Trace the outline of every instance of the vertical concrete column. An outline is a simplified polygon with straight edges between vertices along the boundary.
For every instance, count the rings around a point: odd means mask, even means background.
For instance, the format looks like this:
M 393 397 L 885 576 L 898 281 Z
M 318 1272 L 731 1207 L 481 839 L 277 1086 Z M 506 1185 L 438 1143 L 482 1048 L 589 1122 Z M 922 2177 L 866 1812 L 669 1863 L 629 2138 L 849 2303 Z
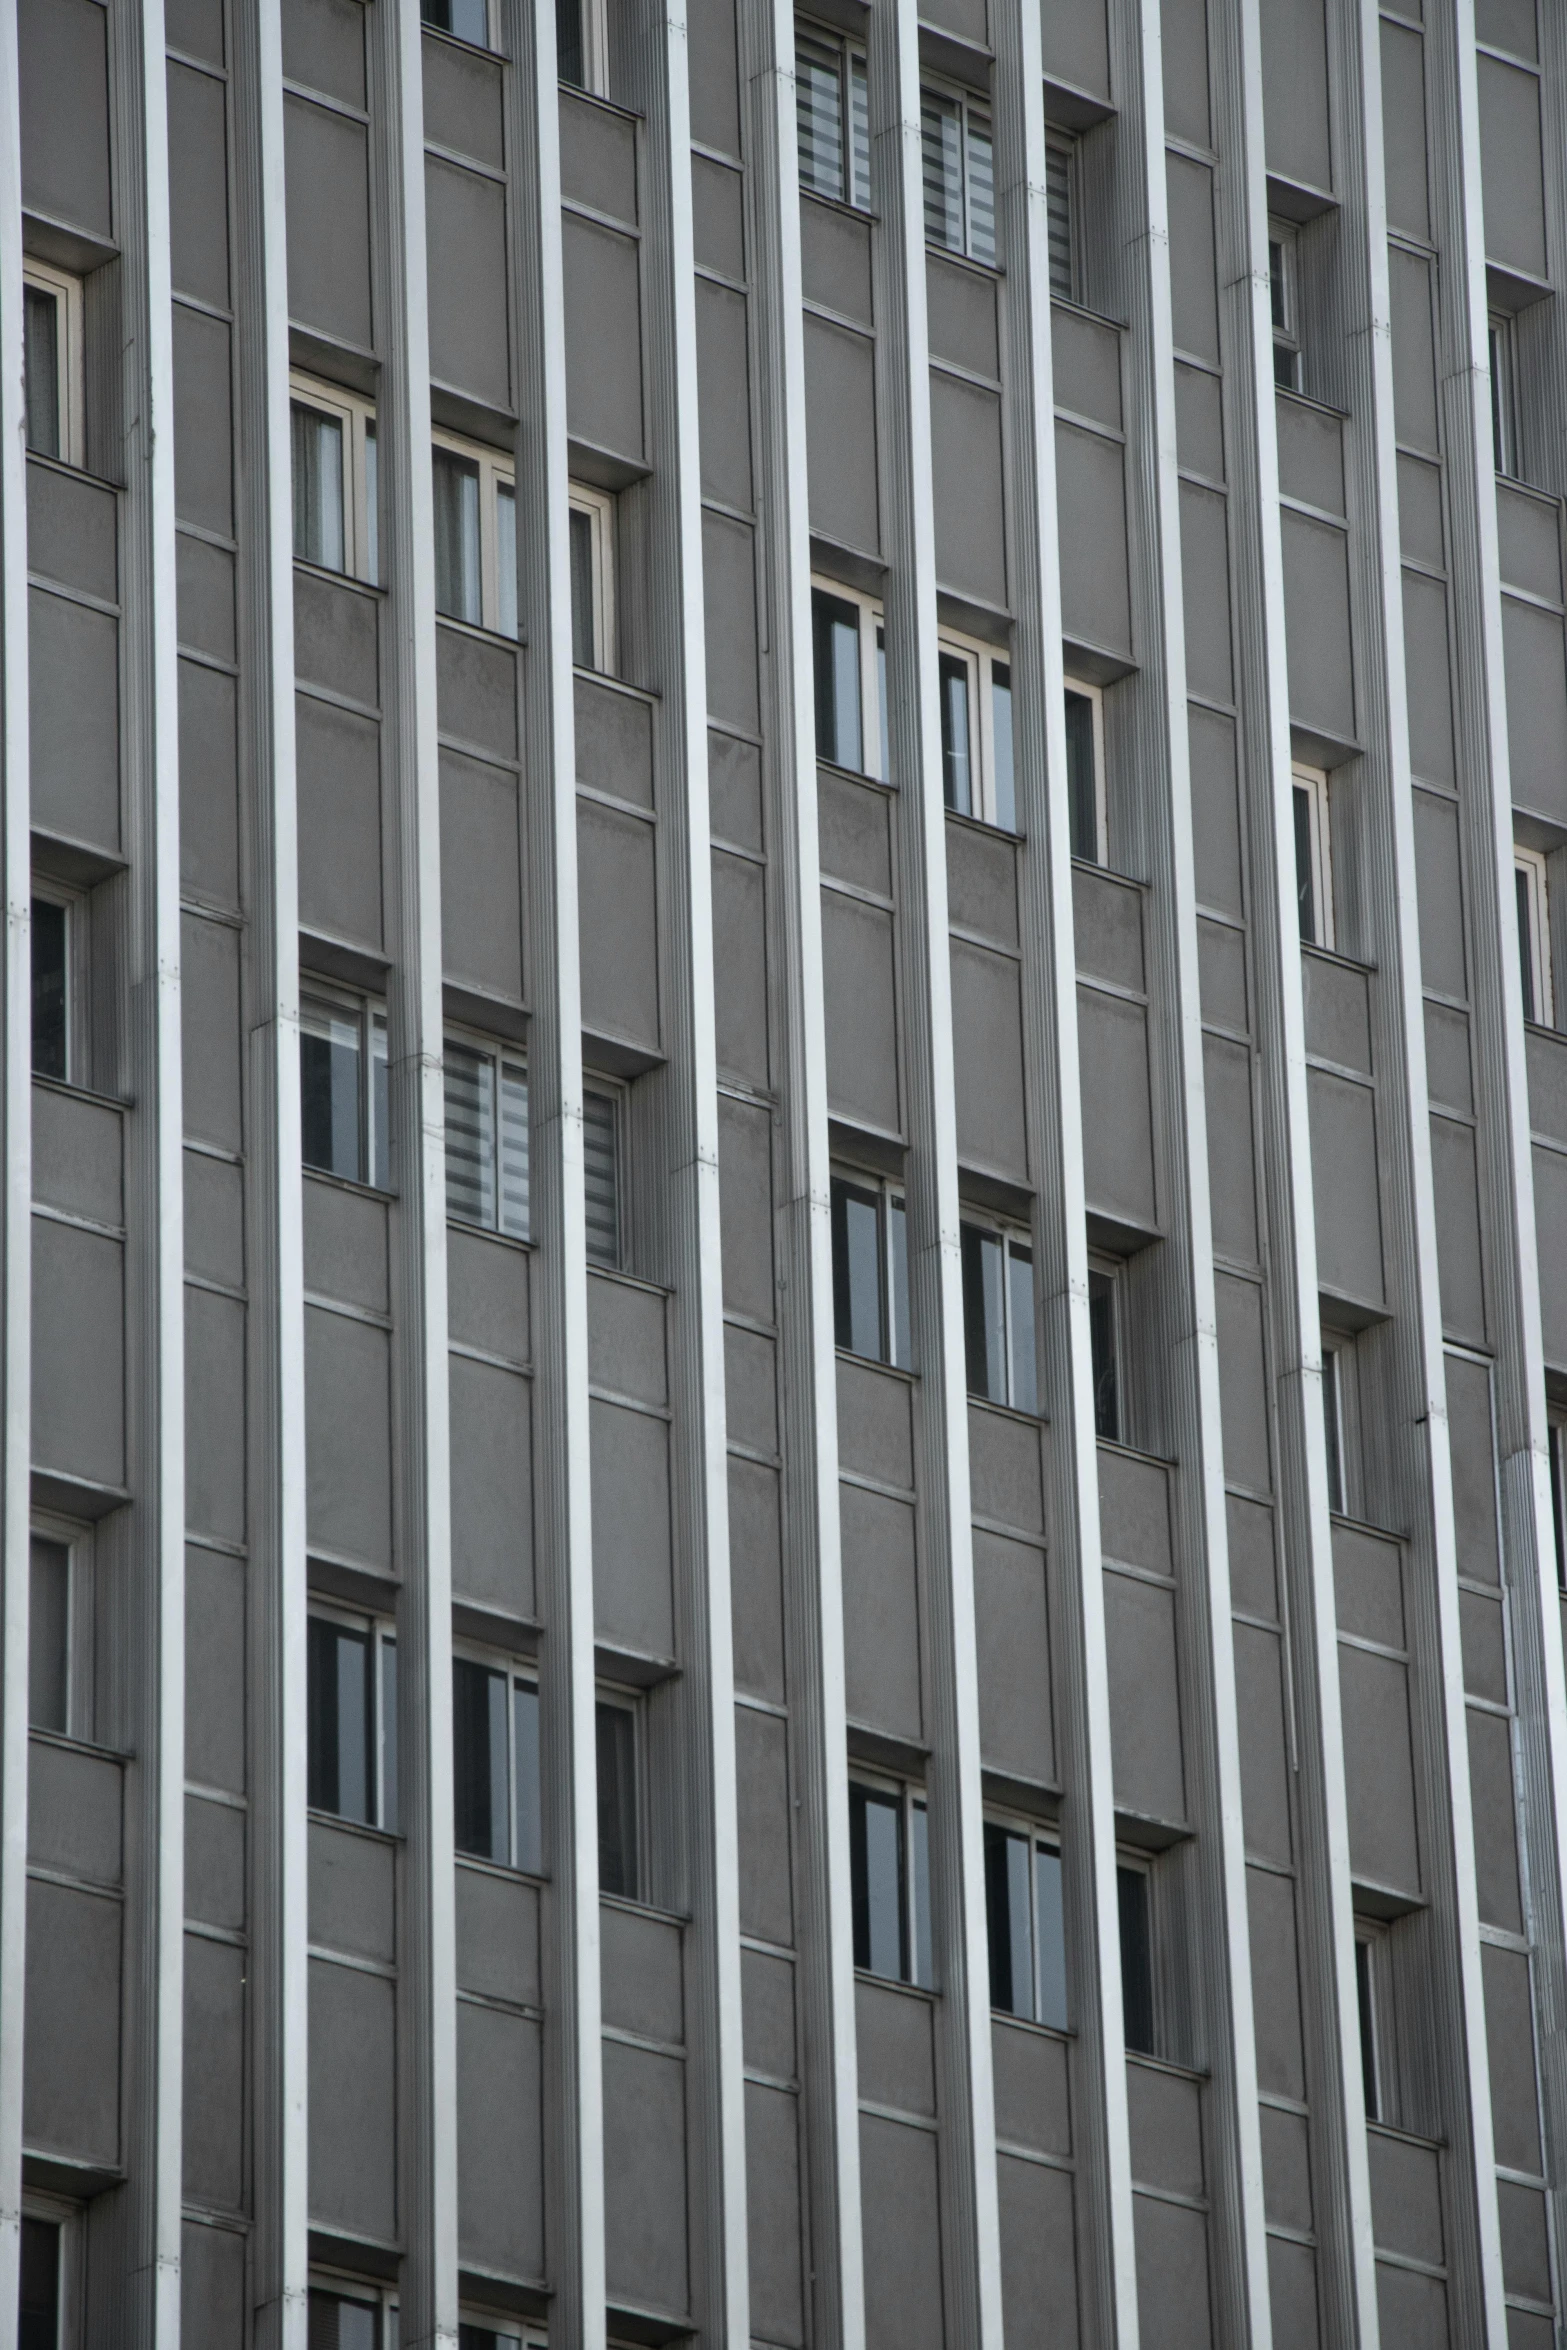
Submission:
M 14 0 L 0 8 L 0 845 L 5 911 L 4 963 L 0 976 L 0 1139 L 6 1187 L 0 1242 L 0 1681 L 0 2311 L 16 2307 L 19 2280 L 27 1845 L 31 1238 L 30 818 L 26 502 L 18 25 Z
M 399 1623 L 400 1818 L 405 1839 L 398 1910 L 399 2211 L 403 2244 L 400 2333 L 403 2350 L 451 2350 L 457 2331 L 457 2166 L 449 1434 L 439 785 L 421 23 L 417 0 L 394 0 L 370 16 L 372 96 L 380 134 L 372 146 L 372 229 L 379 251 L 377 332 L 382 364 L 377 424 L 381 493 L 380 552 L 389 594 L 382 624 L 384 771 L 390 785 L 388 898 L 395 958 L 388 1001 L 392 1181 L 398 1196 L 392 1218 L 394 1541 L 402 1583 Z
M 237 480 L 242 717 L 247 739 L 245 821 L 248 891 L 246 1065 L 249 1471 L 249 1621 L 253 1717 L 250 1822 L 250 2000 L 254 2126 L 252 2298 L 258 2344 L 269 2350 L 304 2350 L 308 2316 L 308 2010 L 306 1509 L 292 510 L 281 29 L 275 12 L 242 3 L 232 17 L 238 203 L 236 366 L 241 445 L 250 455 Z
M 1217 1297 L 1213 1259 L 1196 913 L 1161 32 L 1157 0 L 1111 0 L 1112 72 L 1126 133 L 1110 231 L 1128 329 L 1128 493 L 1133 645 L 1142 671 L 1119 757 L 1136 765 L 1128 856 L 1149 882 L 1147 951 L 1154 1016 L 1151 1061 L 1155 1132 L 1164 1131 L 1163 1247 L 1134 1268 L 1133 1300 L 1160 1377 L 1147 1405 L 1162 1424 L 1157 1447 L 1173 1456 L 1172 1517 L 1183 1588 L 1176 1621 L 1189 1808 L 1196 1835 L 1189 1859 L 1192 2027 L 1213 2074 L 1207 2091 L 1211 2282 L 1217 2332 L 1264 2347 L 1271 2341 L 1229 1568 Z
M 522 694 L 527 954 L 533 1010 L 529 1030 L 531 1282 L 535 1415 L 533 1452 L 535 1541 L 546 1631 L 540 1654 L 541 1738 L 549 1886 L 543 1899 L 545 2208 L 552 2338 L 574 2350 L 599 2350 L 605 2338 L 605 2244 L 599 1899 L 581 1006 L 558 78 L 554 11 L 517 2 L 507 20 L 511 225 L 520 415 L 516 453 Z
M 1052 1613 L 1069 1635 L 1058 1661 L 1065 1790 L 1062 1853 L 1074 2030 L 1073 2121 L 1078 2163 L 1079 2296 L 1085 2339 L 1135 2344 L 1138 2313 L 1120 1963 L 1113 1778 L 1090 1327 L 1081 1086 L 1065 728 L 1042 45 L 1038 10 L 1020 0 L 994 10 L 996 189 L 1006 427 L 1016 810 L 1025 845 L 1019 861 L 1028 1156 L 1038 1187 L 1033 1226 L 1046 1430 Z
M 939 723 L 936 585 L 918 24 L 915 0 L 878 0 L 871 13 L 868 64 L 873 203 L 880 219 L 873 275 L 877 334 L 876 401 L 886 575 L 887 773 L 898 794 L 894 817 L 896 948 L 907 1144 L 906 1213 L 911 1338 L 918 1379 L 914 1400 L 915 1467 L 927 1583 L 931 1763 L 928 1790 L 933 1954 L 939 1991 L 935 2032 L 947 2341 L 957 2350 L 1000 2350 L 1002 2329 L 965 1360 L 964 1350 L 945 815 Z
M 1239 764 L 1249 852 L 1251 964 L 1260 1087 L 1258 1113 L 1275 1396 L 1277 1527 L 1296 1744 L 1297 1893 L 1319 2318 L 1333 2341 L 1376 2342 L 1377 2308 L 1356 1987 L 1351 1877 L 1323 1399 L 1315 1213 L 1295 859 L 1289 687 L 1269 265 L 1261 16 L 1256 0 L 1235 9 L 1215 12 L 1209 33 L 1216 129 L 1215 217 L 1237 639 Z
M 776 1076 L 781 1146 L 775 1151 L 777 1284 L 784 1491 L 784 1590 L 797 1816 L 799 1905 L 796 2030 L 801 2063 L 814 2327 L 825 2350 L 859 2350 L 865 2339 L 851 1880 L 848 1833 L 847 1742 L 826 1045 L 815 739 L 794 10 L 791 0 L 747 0 L 738 18 L 752 281 L 753 355 L 762 531 L 761 628 L 770 653 L 762 668 L 769 951 L 781 1064 Z

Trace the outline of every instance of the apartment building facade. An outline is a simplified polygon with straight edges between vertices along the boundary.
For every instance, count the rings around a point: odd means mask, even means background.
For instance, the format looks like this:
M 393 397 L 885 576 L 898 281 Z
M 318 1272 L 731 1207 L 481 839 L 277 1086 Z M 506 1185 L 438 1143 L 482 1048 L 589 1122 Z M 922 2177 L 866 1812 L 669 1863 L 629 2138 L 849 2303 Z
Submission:
M 0 1616 L 0 2343 L 351 2350 L 752 2342 L 776 2350 L 1546 2345 L 1566 2338 L 1567 638 L 1566 18 L 1545 0 L 557 0 L 6 0 L 0 16 L 0 855 L 4 857 L 3 1612 Z

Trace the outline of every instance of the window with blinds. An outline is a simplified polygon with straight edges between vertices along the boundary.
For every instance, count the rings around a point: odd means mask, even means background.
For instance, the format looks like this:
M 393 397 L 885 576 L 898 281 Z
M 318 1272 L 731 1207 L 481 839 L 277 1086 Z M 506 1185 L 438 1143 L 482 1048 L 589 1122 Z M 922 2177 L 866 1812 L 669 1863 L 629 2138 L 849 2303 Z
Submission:
M 993 143 L 989 109 L 968 97 L 926 88 L 921 91 L 924 205 L 927 242 L 992 266 L 996 260 Z
M 519 1237 L 527 1237 L 529 1225 L 529 1144 L 527 1068 L 520 1058 L 447 1037 L 445 1051 L 447 1209 L 449 1218 Z
M 870 162 L 865 55 L 823 34 L 799 32 L 796 45 L 797 117 L 800 183 L 804 191 L 868 210 L 870 202 Z
M 1050 290 L 1055 299 L 1074 302 L 1077 298 L 1077 274 L 1075 265 L 1074 174 L 1075 153 L 1070 143 L 1052 137 L 1046 145 L 1046 202 Z
M 614 1093 L 589 1089 L 584 1095 L 584 1145 L 587 1261 L 613 1270 L 621 1265 L 620 1166 L 620 1097 Z

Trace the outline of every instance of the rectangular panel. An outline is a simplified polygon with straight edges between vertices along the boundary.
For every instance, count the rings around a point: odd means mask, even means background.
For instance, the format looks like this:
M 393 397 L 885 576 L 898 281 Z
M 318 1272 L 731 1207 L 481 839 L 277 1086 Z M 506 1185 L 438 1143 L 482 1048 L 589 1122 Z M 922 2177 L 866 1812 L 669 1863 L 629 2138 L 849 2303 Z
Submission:
M 389 1979 L 313 1958 L 309 1965 L 309 2201 L 312 2222 L 385 2242 L 397 2235 L 395 1986 Z

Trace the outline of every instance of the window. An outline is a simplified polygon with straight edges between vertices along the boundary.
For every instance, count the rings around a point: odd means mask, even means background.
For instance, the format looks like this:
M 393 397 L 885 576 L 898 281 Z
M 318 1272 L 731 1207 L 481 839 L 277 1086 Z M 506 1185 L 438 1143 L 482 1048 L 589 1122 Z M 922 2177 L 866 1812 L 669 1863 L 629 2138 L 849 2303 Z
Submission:
M 946 636 L 940 640 L 938 680 L 944 796 L 946 808 L 1011 831 L 1016 827 L 1010 665 L 975 640 Z
M 1150 1874 L 1144 1863 L 1120 1861 L 1117 1866 L 1118 1918 L 1122 1984 L 1124 2043 L 1129 2051 L 1151 2055 L 1156 2053 Z
M 24 2215 L 21 2225 L 17 2350 L 60 2350 L 64 2309 L 64 2228 L 59 2221 Z
M 71 1592 L 71 1552 L 68 1544 L 34 1533 L 30 1542 L 29 1646 L 29 1726 L 66 1735 L 70 1730 Z
M 522 2350 L 527 2339 L 519 2327 L 509 2322 L 472 2321 L 461 2319 L 458 2331 L 458 2350 Z
M 1075 303 L 1078 299 L 1079 272 L 1077 256 L 1077 154 L 1075 142 L 1051 132 L 1046 141 L 1046 204 L 1050 289 L 1053 299 Z
M 293 534 L 295 560 L 374 583 L 379 579 L 376 413 L 370 402 L 341 389 L 298 374 L 291 376 Z
M 930 1922 L 928 1816 L 923 1794 L 896 1781 L 853 1777 L 849 1783 L 852 1922 L 855 1967 L 886 1978 L 931 1987 L 934 1981 Z
M 1559 1420 L 1547 1424 L 1551 1512 L 1556 1571 L 1559 1588 L 1567 1595 L 1567 1456 L 1567 1427 Z
M 432 446 L 432 474 L 436 609 L 442 616 L 512 638 L 518 634 L 515 487 L 512 465 L 481 444 L 442 434 Z
M 538 1874 L 543 1867 L 538 1688 L 533 1678 L 459 1654 L 453 1661 L 454 1841 L 458 1852 Z
M 1293 392 L 1301 390 L 1301 361 L 1298 318 L 1298 252 L 1295 228 L 1286 223 L 1270 219 L 1268 253 L 1275 384 Z
M 87 934 L 86 901 L 51 885 L 46 890 L 36 887 L 31 900 L 31 1000 L 32 1066 L 34 1075 L 78 1083 L 84 1058 L 82 1028 L 87 996 L 83 964 Z
M 75 278 L 29 258 L 24 267 L 24 393 L 26 446 L 29 452 L 78 466 L 83 462 L 83 307 L 81 283 Z
M 1297 767 L 1292 770 L 1295 867 L 1299 931 L 1303 943 L 1331 949 L 1334 939 L 1329 787 L 1326 774 L 1321 770 Z
M 561 83 L 603 95 L 607 87 L 606 53 L 607 45 L 601 0 L 556 0 L 557 71 Z
M 831 1207 L 836 1345 L 851 1353 L 906 1368 L 912 1361 L 909 1328 L 905 1205 L 902 1192 L 872 1176 L 837 1174 L 831 1180 Z
M 370 999 L 323 990 L 302 994 L 300 1016 L 302 1158 L 306 1168 L 387 1189 L 389 1185 L 389 1145 L 387 1027 L 384 1007 Z
M 600 1891 L 632 1901 L 642 1898 L 639 1709 L 633 1699 L 601 1692 L 596 1705 L 596 1757 Z
M 1344 1453 L 1340 1367 L 1340 1350 L 1337 1346 L 1324 1344 L 1322 1356 L 1322 1396 L 1329 1507 L 1331 1511 L 1341 1514 L 1345 1511 Z
M 308 1803 L 314 1809 L 343 1819 L 396 1832 L 398 1816 L 397 1678 L 396 1639 L 390 1623 L 313 1607 L 307 1625 Z
M 921 87 L 925 228 L 928 243 L 993 266 L 996 260 L 993 143 L 989 107 L 965 93 Z
M 835 585 L 813 587 L 812 608 L 817 757 L 842 768 L 886 779 L 885 652 L 879 605 Z
M 1120 1442 L 1122 1432 L 1122 1411 L 1120 1361 L 1120 1282 L 1118 1272 L 1105 1262 L 1089 1264 L 1089 1300 L 1095 1434 L 1105 1441 Z
M 396 2338 L 395 2318 L 390 2324 L 383 2324 L 384 2311 L 381 2296 L 341 2288 L 328 2290 L 312 2285 L 309 2291 L 308 2318 L 308 2350 L 391 2350 Z
M 991 2008 L 1064 2030 L 1068 2021 L 1060 1849 L 1054 1840 L 1043 1838 L 1030 1827 L 987 1819 L 983 1825 Z
M 801 191 L 868 209 L 870 205 L 870 152 L 865 52 L 814 28 L 796 32 L 797 133 Z
M 450 34 L 474 46 L 485 48 L 492 46 L 489 16 L 489 0 L 421 0 L 421 17 L 425 25 Z
M 623 1260 L 622 1203 L 622 1150 L 623 1096 L 619 1090 L 608 1090 L 601 1084 L 584 1089 L 584 1154 L 587 1262 L 610 1269 L 619 1269 Z
M 1072 856 L 1100 865 L 1107 861 L 1107 820 L 1103 749 L 1103 699 L 1099 689 L 1075 680 L 1067 680 L 1064 696 L 1070 843 Z
M 1517 479 L 1521 472 L 1518 443 L 1516 329 L 1514 318 L 1504 313 L 1491 313 L 1488 323 L 1488 338 L 1493 454 L 1496 474 Z
M 448 1035 L 444 1050 L 447 1212 L 450 1219 L 525 1238 L 529 1228 L 529 1102 L 527 1065 L 520 1055 Z
M 1038 1412 L 1032 1246 L 1028 1234 L 964 1221 L 960 1229 L 968 1389 L 972 1393 L 1030 1414 Z
M 1526 1022 L 1549 1026 L 1554 1018 L 1546 857 L 1539 852 L 1515 847 L 1515 884 L 1523 1010 Z
M 1377 2121 L 1387 2118 L 1382 2088 L 1384 2067 L 1381 2040 L 1382 2015 L 1380 1994 L 1386 1938 L 1357 1921 L 1355 1947 L 1357 2004 L 1366 2120 Z
M 569 525 L 573 660 L 576 667 L 612 674 L 615 664 L 613 537 L 614 503 L 610 496 L 573 485 L 570 496 Z

